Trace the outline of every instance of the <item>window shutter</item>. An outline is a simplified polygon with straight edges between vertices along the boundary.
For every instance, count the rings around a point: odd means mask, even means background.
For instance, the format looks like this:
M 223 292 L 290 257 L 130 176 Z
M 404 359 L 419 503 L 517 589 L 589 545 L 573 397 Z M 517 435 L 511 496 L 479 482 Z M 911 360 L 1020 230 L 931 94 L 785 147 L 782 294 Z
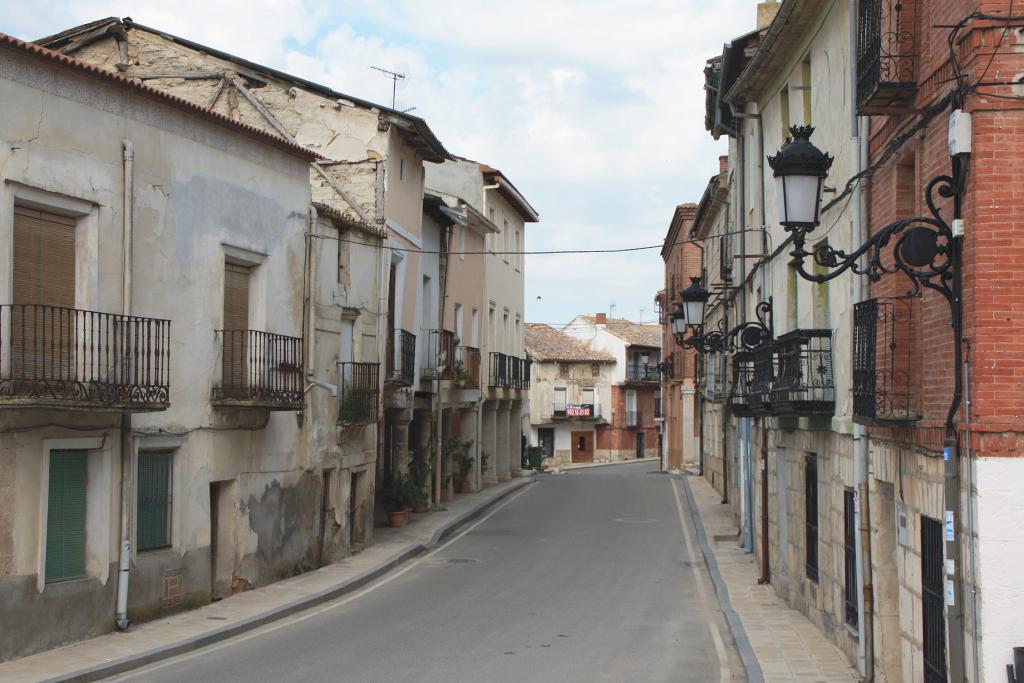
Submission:
M 225 263 L 225 273 L 223 322 L 224 330 L 223 369 L 223 387 L 226 392 L 241 391 L 248 386 L 248 374 L 246 370 L 246 360 L 248 352 L 249 298 L 250 268 L 229 263 Z
M 147 452 L 139 454 L 137 471 L 137 547 L 140 551 L 171 546 L 170 535 L 171 503 L 171 480 L 172 452 Z
M 74 316 L 70 312 L 43 308 L 43 306 L 73 308 L 75 304 L 75 219 L 17 206 L 14 210 L 14 226 L 12 320 L 11 336 L 14 377 L 28 379 L 73 379 L 72 349 L 74 332 Z
M 87 456 L 85 451 L 63 451 L 55 450 L 50 452 L 45 572 L 45 582 L 53 582 L 85 576 L 86 498 L 86 472 Z

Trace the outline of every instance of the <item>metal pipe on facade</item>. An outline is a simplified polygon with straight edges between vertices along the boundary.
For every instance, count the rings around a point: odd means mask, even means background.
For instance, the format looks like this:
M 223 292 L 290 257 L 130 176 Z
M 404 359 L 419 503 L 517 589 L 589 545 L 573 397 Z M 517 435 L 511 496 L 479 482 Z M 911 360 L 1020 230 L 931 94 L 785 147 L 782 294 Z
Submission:
M 972 629 L 972 653 L 973 681 L 979 681 L 979 656 L 978 649 L 979 643 L 977 597 L 977 573 L 974 506 L 972 502 L 972 498 L 975 485 L 975 463 L 972 457 L 971 440 L 969 436 L 965 440 L 964 447 L 968 477 L 967 494 L 968 504 L 967 517 L 969 560 L 971 575 Z M 963 365 L 964 405 L 964 421 L 969 425 L 971 421 L 970 379 L 970 346 L 968 346 L 968 353 Z
M 121 548 L 119 556 L 115 624 L 118 630 L 128 630 L 131 624 L 127 614 L 128 593 L 130 573 L 132 493 L 133 486 L 132 463 L 131 415 L 122 411 L 120 419 L 121 491 L 121 518 L 120 522 Z M 123 140 L 122 145 L 123 167 L 123 243 L 122 266 L 122 315 L 132 315 L 132 274 L 134 183 L 134 149 L 131 140 Z

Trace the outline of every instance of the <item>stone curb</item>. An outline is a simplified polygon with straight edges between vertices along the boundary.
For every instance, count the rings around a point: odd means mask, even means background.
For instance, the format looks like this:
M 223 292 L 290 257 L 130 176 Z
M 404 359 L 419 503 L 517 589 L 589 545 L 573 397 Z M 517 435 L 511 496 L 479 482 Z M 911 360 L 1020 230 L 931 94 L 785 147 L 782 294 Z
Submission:
M 702 520 L 688 480 L 691 475 L 687 474 L 679 477 L 682 481 L 691 515 L 693 520 L 698 542 L 714 587 L 722 611 L 725 616 L 750 683 L 763 683 L 764 679 L 760 664 L 747 636 L 741 620 L 733 608 L 729 599 L 728 590 L 721 575 L 713 552 L 708 543 Z
M 528 477 L 494 497 L 482 502 L 436 530 L 429 544 L 410 544 L 377 565 L 352 578 L 325 590 L 298 599 L 236 623 L 164 646 L 84 669 L 46 679 L 41 683 L 87 683 L 123 673 L 212 645 L 355 591 L 413 558 L 425 553 L 471 521 L 479 517 L 488 509 L 533 482 L 533 477 Z
M 657 457 L 652 457 L 614 462 L 572 465 L 568 466 L 563 466 L 559 469 L 562 473 L 578 470 L 633 464 L 638 463 L 645 463 L 660 462 L 661 458 Z M 539 472 L 551 474 L 552 470 L 545 469 L 535 471 Z

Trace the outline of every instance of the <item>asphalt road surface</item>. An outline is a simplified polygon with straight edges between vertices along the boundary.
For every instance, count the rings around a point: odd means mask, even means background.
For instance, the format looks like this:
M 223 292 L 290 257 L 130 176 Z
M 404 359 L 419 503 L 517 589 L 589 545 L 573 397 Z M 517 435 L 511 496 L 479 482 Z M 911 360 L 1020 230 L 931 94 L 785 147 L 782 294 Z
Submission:
M 741 681 L 747 679 L 699 552 L 680 481 L 658 472 L 656 463 L 638 463 L 571 471 L 560 475 L 543 475 L 442 546 L 355 593 L 223 643 L 118 677 L 124 681 L 179 681 L 252 682 L 272 681 L 417 682 L 570 682 Z

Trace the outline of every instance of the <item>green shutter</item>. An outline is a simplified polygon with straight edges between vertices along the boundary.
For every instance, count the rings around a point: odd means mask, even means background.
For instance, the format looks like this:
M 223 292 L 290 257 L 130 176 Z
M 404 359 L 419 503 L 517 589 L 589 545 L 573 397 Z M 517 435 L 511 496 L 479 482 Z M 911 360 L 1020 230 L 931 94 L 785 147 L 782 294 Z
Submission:
M 86 506 L 87 454 L 83 451 L 65 451 L 55 450 L 50 452 L 45 574 L 46 583 L 82 577 L 85 573 Z
M 138 457 L 137 492 L 137 550 L 144 550 L 170 546 L 170 493 L 172 452 L 141 452 Z

